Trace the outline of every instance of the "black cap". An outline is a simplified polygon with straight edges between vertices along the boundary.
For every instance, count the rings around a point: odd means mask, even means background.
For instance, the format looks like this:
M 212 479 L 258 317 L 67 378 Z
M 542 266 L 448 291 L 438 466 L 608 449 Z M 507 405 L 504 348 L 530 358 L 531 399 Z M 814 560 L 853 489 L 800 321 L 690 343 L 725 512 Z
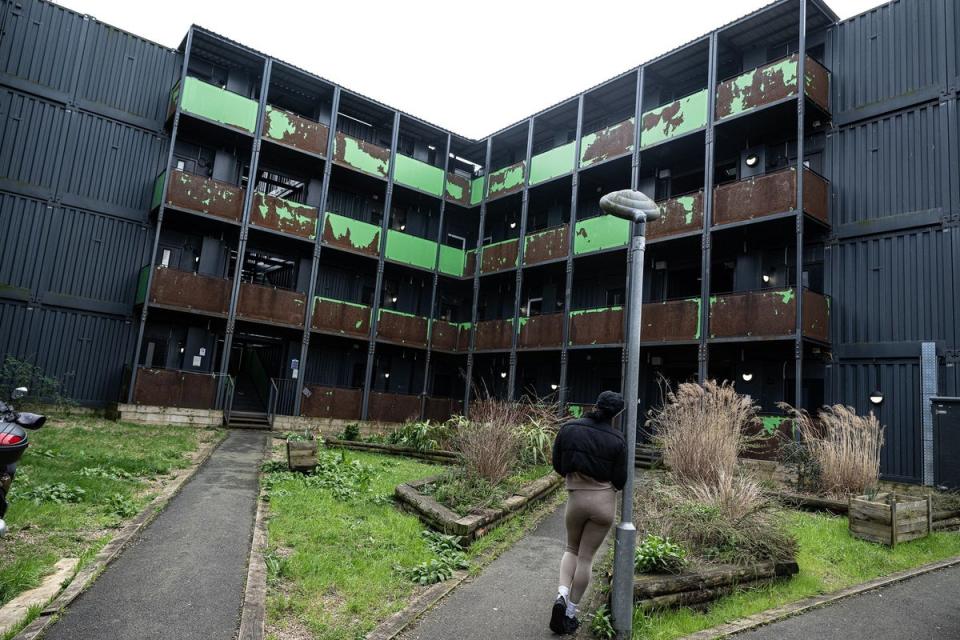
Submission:
M 599 410 L 612 416 L 621 412 L 624 407 L 624 403 L 623 396 L 618 392 L 608 390 L 600 393 L 596 401 L 596 408 Z

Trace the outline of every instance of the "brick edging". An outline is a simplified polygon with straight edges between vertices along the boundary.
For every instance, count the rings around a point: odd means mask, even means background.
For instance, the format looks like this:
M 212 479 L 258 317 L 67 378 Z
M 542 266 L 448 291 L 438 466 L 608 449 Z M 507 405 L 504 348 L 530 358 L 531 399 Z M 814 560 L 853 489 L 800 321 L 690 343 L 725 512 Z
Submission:
M 118 534 L 97 553 L 93 560 L 78 572 L 73 579 L 41 612 L 37 618 L 14 636 L 12 640 L 34 640 L 42 636 L 58 617 L 58 615 L 95 581 L 108 565 L 118 557 L 128 543 L 160 514 L 168 503 L 205 463 L 226 438 L 225 435 L 214 441 L 203 445 L 198 451 L 198 455 L 191 467 L 177 471 L 180 475 L 168 485 L 132 520 L 122 527 Z
M 258 495 L 256 516 L 248 559 L 248 569 L 242 606 L 239 630 L 237 636 L 237 640 L 263 640 L 265 633 L 266 579 L 266 569 L 264 554 L 267 544 L 266 518 L 268 506 L 260 486 L 260 474 L 258 471 Z M 268 436 L 265 440 L 262 463 L 270 459 L 274 438 Z
M 711 640 L 726 637 L 780 621 L 835 602 L 843 599 L 931 572 L 960 564 L 960 555 L 954 557 L 905 570 L 856 585 L 851 586 L 832 593 L 807 598 L 777 607 L 737 620 L 684 636 L 681 640 Z

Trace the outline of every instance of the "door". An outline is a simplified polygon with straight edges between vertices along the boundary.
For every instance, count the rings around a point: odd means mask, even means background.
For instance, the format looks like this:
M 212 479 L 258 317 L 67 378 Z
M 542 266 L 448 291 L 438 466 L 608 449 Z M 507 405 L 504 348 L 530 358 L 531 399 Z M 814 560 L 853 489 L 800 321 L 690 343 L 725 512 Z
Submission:
M 933 401 L 934 423 L 934 481 L 937 486 L 949 489 L 960 489 L 960 398 L 952 398 Z

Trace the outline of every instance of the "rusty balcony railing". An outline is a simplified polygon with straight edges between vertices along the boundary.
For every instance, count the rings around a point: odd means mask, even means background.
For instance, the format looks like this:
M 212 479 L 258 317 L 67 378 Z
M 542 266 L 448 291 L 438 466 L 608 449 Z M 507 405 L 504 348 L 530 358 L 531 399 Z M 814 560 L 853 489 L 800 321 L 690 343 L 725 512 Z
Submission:
M 426 396 L 424 404 L 424 419 L 440 422 L 444 422 L 454 415 L 463 415 L 463 401 L 451 398 L 436 397 Z
M 623 308 L 622 306 L 575 310 L 570 310 L 569 344 L 574 346 L 620 344 L 624 342 Z
M 644 303 L 642 311 L 641 341 L 646 342 L 691 342 L 699 340 L 701 332 L 700 321 L 700 297 L 669 300 L 658 302 Z
M 479 351 L 486 350 L 499 350 L 510 349 L 512 344 L 513 320 L 512 319 L 500 319 L 480 321 L 476 324 L 475 349 Z
M 368 413 L 368 420 L 382 422 L 401 423 L 411 420 L 418 420 L 421 412 L 421 396 L 395 393 L 371 391 L 369 400 Z
M 379 226 L 327 211 L 323 228 L 322 239 L 323 244 L 354 253 L 375 257 L 379 257 L 380 249 L 380 234 L 381 230 Z
M 318 218 L 318 212 L 317 208 L 273 196 L 260 193 L 256 193 L 254 197 L 253 210 L 250 217 L 250 221 L 253 226 L 289 234 L 311 241 L 315 241 Z
M 742 114 L 796 96 L 798 92 L 797 77 L 800 57 L 796 54 L 761 66 L 719 83 L 716 92 L 716 118 L 720 120 Z M 807 55 L 805 77 L 805 95 L 825 111 L 829 111 L 829 94 L 830 74 L 828 70 Z
M 390 150 L 375 144 L 357 139 L 338 131 L 335 136 L 334 153 L 334 161 L 339 164 L 376 177 L 386 179 L 389 173 L 390 157 Z
M 135 404 L 143 405 L 200 409 L 217 409 L 218 374 L 158 368 L 141 367 L 138 371 L 133 396 Z
M 528 266 L 561 258 L 565 258 L 569 253 L 568 224 L 564 224 L 525 236 L 523 264 Z
M 304 388 L 309 391 L 309 395 L 305 394 L 301 402 L 301 415 L 306 417 L 327 418 L 346 420 L 360 420 L 361 413 L 363 390 L 356 388 L 345 388 L 308 384 Z
M 525 160 L 497 170 L 491 173 L 489 177 L 489 184 L 487 198 L 489 200 L 521 191 L 524 185 L 525 173 Z
M 714 202 L 713 225 L 720 225 L 746 221 L 773 215 L 795 211 L 797 207 L 796 180 L 796 166 L 772 173 L 718 186 L 714 190 Z M 829 182 L 818 174 L 808 168 L 804 168 L 804 212 L 826 225 L 829 225 L 828 203 L 829 199 Z
M 201 275 L 191 272 L 159 266 L 155 266 L 149 300 L 151 305 L 209 315 L 227 316 L 231 292 L 229 280 L 223 278 Z
M 311 324 L 313 330 L 328 333 L 365 338 L 369 336 L 371 310 L 369 306 L 316 296 L 314 303 L 314 309 Z
M 464 207 L 472 207 L 480 204 L 483 197 L 483 193 L 485 181 L 483 176 L 471 179 L 454 173 L 448 173 L 445 190 L 446 200 L 456 203 Z
M 563 313 L 549 314 L 519 318 L 518 348 L 558 348 L 562 345 Z
M 792 288 L 735 293 L 711 297 L 710 314 L 710 338 L 766 337 L 771 338 L 795 336 L 796 328 L 797 290 Z M 829 300 L 824 295 L 804 289 L 804 311 L 803 336 L 823 342 L 829 342 Z
M 404 345 L 419 347 L 426 347 L 430 321 L 426 318 L 389 309 L 378 309 L 377 338 Z
M 265 109 L 263 125 L 263 137 L 281 145 L 318 156 L 325 156 L 329 134 L 329 128 L 323 124 L 268 104 Z
M 696 192 L 678 196 L 658 202 L 661 215 L 658 219 L 646 225 L 646 236 L 648 240 L 657 240 L 696 231 L 703 230 L 703 189 Z
M 244 190 L 237 186 L 174 169 L 171 173 L 167 193 L 166 205 L 180 210 L 208 215 L 238 223 L 242 220 L 243 208 Z M 160 189 L 155 189 L 154 203 L 159 204 L 163 174 L 158 178 Z
M 469 340 L 472 323 L 468 322 L 457 323 L 449 322 L 445 320 L 433 320 L 431 323 L 432 339 L 432 349 L 450 352 L 464 352 L 468 350 L 469 346 Z
M 480 270 L 481 274 L 486 274 L 515 268 L 518 264 L 519 256 L 519 238 L 515 238 L 481 246 L 481 261 Z
M 304 322 L 306 298 L 304 293 L 251 283 L 241 283 L 239 297 L 237 304 L 237 317 L 241 319 L 293 327 L 302 327 Z
M 583 136 L 581 140 L 581 152 L 579 162 L 582 168 L 624 155 L 633 151 L 635 128 L 635 119 L 631 117 L 624 121 L 610 126 L 598 131 Z

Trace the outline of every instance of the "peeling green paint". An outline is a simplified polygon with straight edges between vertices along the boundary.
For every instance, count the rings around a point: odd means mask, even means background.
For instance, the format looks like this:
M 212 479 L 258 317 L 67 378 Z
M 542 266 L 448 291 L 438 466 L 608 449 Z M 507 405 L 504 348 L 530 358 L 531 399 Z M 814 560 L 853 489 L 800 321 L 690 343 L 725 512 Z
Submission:
M 164 180 L 165 178 L 166 172 L 164 171 L 155 178 L 151 203 L 151 209 L 155 209 L 159 207 L 162 201 L 163 195 Z
M 282 140 L 286 135 L 296 133 L 297 129 L 285 111 L 275 108 L 268 104 L 266 108 L 267 136 L 276 140 Z
M 151 265 L 146 265 L 140 269 L 138 276 L 138 283 L 135 298 L 135 304 L 143 304 L 146 299 L 147 290 L 147 286 Z
M 303 204 L 290 201 L 279 197 L 257 194 L 257 203 L 256 207 L 263 224 L 257 226 L 265 226 L 307 237 L 311 240 L 315 240 L 318 221 L 316 208 Z M 271 213 L 276 216 L 277 220 L 275 224 L 269 224 Z
M 475 206 L 481 203 L 484 195 L 485 179 L 482 175 L 481 177 L 476 178 L 472 181 L 470 191 L 470 205 Z
M 582 137 L 579 163 L 581 168 L 633 151 L 634 124 L 635 120 L 632 116 L 627 120 L 586 135 Z
M 599 313 L 619 311 L 623 310 L 623 306 L 614 306 L 612 307 L 605 307 L 588 309 L 578 310 L 572 310 L 568 313 L 570 317 Z
M 643 114 L 641 122 L 641 149 L 699 129 L 706 125 L 708 92 L 704 89 L 698 92 L 679 99 L 671 103 L 648 111 Z
M 792 289 L 786 289 L 786 290 L 774 292 L 776 296 L 779 295 L 783 304 L 789 304 L 793 299 L 795 295 L 795 291 Z
M 429 240 L 394 230 L 388 230 L 385 257 L 387 259 L 428 270 L 433 270 L 437 254 L 437 244 Z
M 575 142 L 571 142 L 531 157 L 530 184 L 534 185 L 571 172 L 574 167 Z
M 761 426 L 763 431 L 766 436 L 772 436 L 778 431 L 784 422 L 792 422 L 791 419 L 784 416 L 760 416 Z
M 695 208 L 697 199 L 697 195 L 688 195 L 686 196 L 681 196 L 674 199 L 678 206 L 683 209 L 684 221 L 685 225 L 690 225 L 693 221 L 695 213 Z
M 448 197 L 454 200 L 463 200 L 464 196 L 464 188 L 460 185 L 448 179 L 445 185 L 445 192 Z
M 696 330 L 692 339 L 699 340 L 701 336 L 702 330 L 701 297 L 692 297 L 685 300 L 696 305 L 696 320 L 697 318 Z M 714 298 L 710 298 L 710 304 L 713 304 Z
M 398 153 L 395 158 L 394 178 L 395 182 L 429 193 L 438 197 L 442 196 L 444 181 L 444 173 L 442 169 Z
M 180 110 L 252 133 L 255 131 L 258 108 L 258 102 L 240 95 L 201 81 L 191 76 L 186 76 Z
M 380 177 L 387 177 L 389 169 L 389 160 L 377 157 L 366 150 L 361 142 L 351 137 L 338 133 L 335 139 L 335 156 L 342 159 L 345 163 L 363 172 Z
M 490 174 L 488 198 L 522 188 L 524 180 L 524 163 L 522 162 L 500 169 Z
M 584 406 L 582 405 L 570 404 L 572 405 L 568 405 L 568 413 L 572 416 L 577 419 L 582 418 L 584 411 Z
M 751 70 L 720 84 L 717 89 L 717 118 L 721 119 L 745 112 L 770 102 L 796 95 L 797 91 L 798 63 L 797 55 L 789 57 Z
M 608 215 L 603 215 L 576 222 L 574 246 L 574 254 L 578 255 L 612 248 L 625 247 L 629 241 L 630 225 L 628 221 Z
M 466 261 L 466 251 L 441 244 L 439 250 L 439 271 L 448 275 L 459 277 L 463 277 Z
M 363 251 L 370 247 L 375 247 L 379 254 L 379 247 L 378 243 L 380 227 L 331 212 L 327 212 L 325 226 L 329 228 L 334 239 L 339 240 L 347 237 L 350 245 L 356 249 Z

